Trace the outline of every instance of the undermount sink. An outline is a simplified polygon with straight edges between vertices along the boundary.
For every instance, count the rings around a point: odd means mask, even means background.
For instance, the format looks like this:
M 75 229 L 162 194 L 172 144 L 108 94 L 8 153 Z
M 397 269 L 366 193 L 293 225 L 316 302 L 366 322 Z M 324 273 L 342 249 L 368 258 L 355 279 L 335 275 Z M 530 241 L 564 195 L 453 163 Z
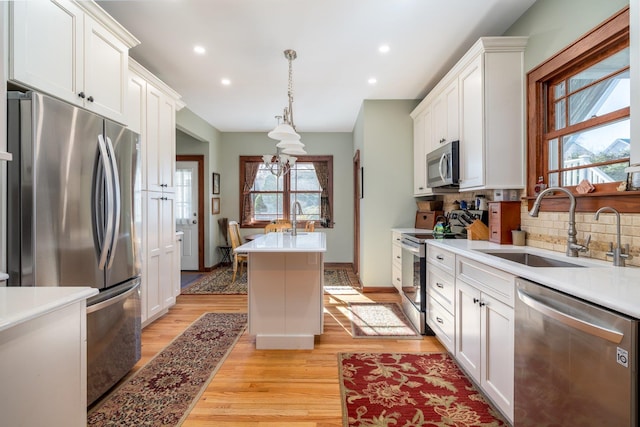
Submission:
M 532 267 L 585 267 L 582 265 L 576 264 L 525 252 L 497 252 L 481 251 L 485 254 L 498 257 L 510 261 Z

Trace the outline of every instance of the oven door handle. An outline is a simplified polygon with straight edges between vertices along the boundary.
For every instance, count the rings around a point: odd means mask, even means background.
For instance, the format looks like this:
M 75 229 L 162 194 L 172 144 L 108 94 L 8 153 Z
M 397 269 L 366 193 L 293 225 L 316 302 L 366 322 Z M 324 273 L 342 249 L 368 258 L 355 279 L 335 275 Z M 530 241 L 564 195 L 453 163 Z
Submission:
M 401 241 L 401 246 L 403 250 L 406 250 L 414 254 L 415 254 L 419 255 L 420 251 L 419 247 L 412 246 L 405 243 Z

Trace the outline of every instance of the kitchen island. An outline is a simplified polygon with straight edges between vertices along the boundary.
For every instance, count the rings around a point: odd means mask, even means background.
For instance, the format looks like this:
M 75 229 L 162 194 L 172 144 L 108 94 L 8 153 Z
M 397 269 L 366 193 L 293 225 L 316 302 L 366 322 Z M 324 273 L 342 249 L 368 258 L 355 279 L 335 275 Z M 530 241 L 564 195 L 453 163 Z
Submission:
M 97 289 L 86 287 L 0 287 L 0 385 L 0 424 L 8 426 L 86 427 L 87 386 L 86 299 L 98 293 Z
M 248 253 L 248 309 L 249 333 L 256 336 L 256 349 L 313 349 L 315 336 L 323 332 L 323 307 L 324 254 L 326 250 L 326 235 L 321 232 L 299 232 L 294 236 L 289 233 L 271 232 L 236 248 L 236 252 Z

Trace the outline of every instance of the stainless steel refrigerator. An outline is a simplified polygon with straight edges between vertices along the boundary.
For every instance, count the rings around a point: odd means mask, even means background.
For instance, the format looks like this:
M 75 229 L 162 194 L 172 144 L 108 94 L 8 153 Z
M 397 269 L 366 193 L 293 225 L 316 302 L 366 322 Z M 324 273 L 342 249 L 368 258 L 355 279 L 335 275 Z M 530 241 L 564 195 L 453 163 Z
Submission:
M 100 293 L 87 301 L 87 404 L 91 404 L 127 374 L 140 358 L 141 311 L 140 302 L 140 245 L 139 136 L 118 124 L 62 101 L 36 92 L 9 92 L 7 108 L 8 120 L 8 148 L 14 159 L 8 164 L 7 237 L 8 286 L 89 286 L 99 289 Z

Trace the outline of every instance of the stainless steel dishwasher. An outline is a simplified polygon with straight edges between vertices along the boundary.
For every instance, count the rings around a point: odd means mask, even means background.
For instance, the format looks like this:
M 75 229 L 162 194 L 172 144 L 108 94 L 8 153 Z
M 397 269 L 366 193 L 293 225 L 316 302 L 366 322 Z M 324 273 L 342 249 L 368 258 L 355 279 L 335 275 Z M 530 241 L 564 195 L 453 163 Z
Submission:
M 515 427 L 538 426 L 637 426 L 638 391 L 637 370 L 638 320 L 622 315 L 532 282 L 517 278 L 517 294 L 515 306 L 515 373 L 514 422 Z

